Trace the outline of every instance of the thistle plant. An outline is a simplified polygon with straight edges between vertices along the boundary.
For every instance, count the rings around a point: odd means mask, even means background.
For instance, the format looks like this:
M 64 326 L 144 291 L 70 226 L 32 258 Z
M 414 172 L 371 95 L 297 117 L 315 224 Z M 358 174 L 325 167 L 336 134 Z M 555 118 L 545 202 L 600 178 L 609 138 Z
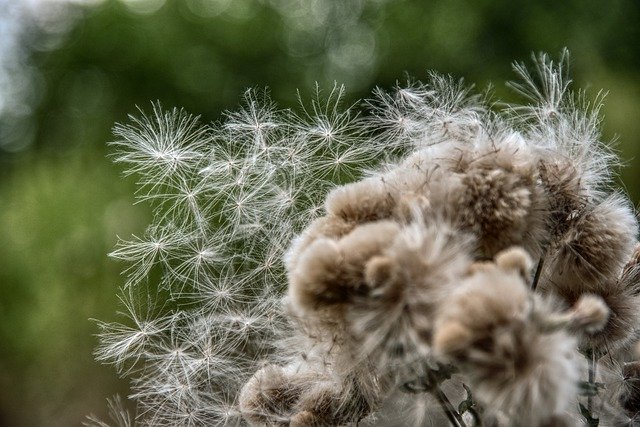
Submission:
M 507 426 L 634 425 L 640 406 L 640 363 L 636 349 L 640 320 L 640 256 L 637 219 L 631 203 L 611 183 L 617 160 L 613 150 L 601 141 L 599 129 L 601 97 L 591 102 L 583 92 L 570 92 L 566 51 L 556 64 L 543 54 L 534 57 L 533 73 L 523 64 L 514 65 L 520 81 L 510 85 L 524 97 L 523 105 L 500 104 L 453 79 L 432 73 L 426 83 L 412 82 L 389 93 L 379 89 L 360 107 L 342 107 L 342 86 L 302 104 L 299 112 L 278 109 L 263 92 L 247 91 L 242 109 L 209 126 L 180 110 L 164 111 L 155 104 L 152 113 L 115 127 L 114 159 L 139 178 L 138 198 L 151 204 L 155 215 L 145 234 L 120 241 L 111 256 L 127 263 L 121 295 L 125 318 L 122 323 L 99 322 L 101 340 L 95 356 L 129 378 L 137 413 L 131 417 L 113 400 L 114 421 L 121 425 L 404 425 Z M 94 425 L 109 425 L 92 417 Z

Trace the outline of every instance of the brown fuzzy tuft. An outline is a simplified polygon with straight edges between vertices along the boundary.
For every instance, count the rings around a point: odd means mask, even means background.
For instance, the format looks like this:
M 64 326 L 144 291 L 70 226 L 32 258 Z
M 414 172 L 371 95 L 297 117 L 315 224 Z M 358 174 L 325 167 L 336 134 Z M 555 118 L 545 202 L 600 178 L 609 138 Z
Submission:
M 568 159 L 556 158 L 547 158 L 540 161 L 538 166 L 540 179 L 542 186 L 545 190 L 548 199 L 549 215 L 548 222 L 553 235 L 560 236 L 564 234 L 567 230 L 572 218 L 578 213 L 583 211 L 587 203 L 587 191 L 582 187 L 581 178 L 578 172 Z
M 330 215 L 335 215 L 340 217 L 347 221 L 359 223 L 379 220 L 390 217 L 395 204 L 394 200 L 385 185 L 383 180 L 378 177 L 372 177 L 365 180 L 339 187 L 333 190 L 328 196 L 325 204 L 326 210 Z
M 319 372 L 284 369 L 274 365 L 269 365 L 255 373 L 242 389 L 239 400 L 239 408 L 246 421 L 253 425 L 279 425 L 316 426 L 339 425 L 357 421 L 364 417 L 372 410 L 372 406 L 359 391 L 355 381 L 347 379 L 341 383 L 335 381 L 326 374 Z
M 634 214 L 626 201 L 616 194 L 593 206 L 589 207 L 570 221 L 570 225 L 565 234 L 554 244 L 555 250 L 551 257 L 554 261 L 553 268 L 553 281 L 561 286 L 581 287 L 586 286 L 585 292 L 592 291 L 594 286 L 603 286 L 606 282 L 619 279 L 625 265 L 632 256 L 634 252 L 638 230 L 638 225 Z
M 270 365 L 255 373 L 251 379 L 244 386 L 239 397 L 239 408 L 245 419 L 250 423 L 256 425 L 272 424 L 278 421 L 287 420 L 303 388 L 292 383 L 281 367 Z
M 399 231 L 399 225 L 389 221 L 381 221 L 361 225 L 340 239 L 321 238 L 309 245 L 302 253 L 295 269 L 290 272 L 289 296 L 294 312 L 309 314 L 315 316 L 321 313 L 323 308 L 329 309 L 331 313 L 325 313 L 328 320 L 337 321 L 339 317 L 334 310 L 340 310 L 341 305 L 349 303 L 353 297 L 366 291 L 366 286 L 364 281 L 365 265 L 372 257 L 381 253 L 393 240 Z
M 543 288 L 562 298 L 568 305 L 573 306 L 586 294 L 593 294 L 603 301 L 609 313 L 604 324 L 601 328 L 582 335 L 580 346 L 584 348 L 594 348 L 604 352 L 613 351 L 624 346 L 636 338 L 640 327 L 640 296 L 637 292 L 639 281 L 635 274 L 625 274 L 619 280 L 609 281 L 602 284 L 585 286 L 585 283 L 577 283 L 583 286 L 572 286 L 568 283 L 545 283 Z M 600 312 L 599 317 L 605 314 L 598 308 L 595 313 Z
M 529 278 L 532 266 L 532 260 L 526 251 L 519 247 L 512 247 L 501 252 L 496 255 L 495 260 L 496 265 L 505 271 L 516 271 L 526 282 Z
M 572 358 L 575 341 L 562 331 L 550 332 L 536 322 L 536 318 L 547 318 L 548 307 L 531 294 L 518 268 L 513 269 L 514 263 L 508 262 L 522 257 L 514 256 L 519 251 L 511 250 L 497 256 L 501 264 L 483 263 L 480 268 L 472 269 L 471 275 L 462 282 L 445 305 L 441 306 L 436 323 L 433 342 L 435 351 L 462 368 L 469 377 L 476 396 L 491 408 L 501 410 L 510 417 L 516 417 L 524 425 L 540 426 L 548 425 L 549 417 L 561 414 L 571 403 L 576 395 L 576 383 L 579 374 Z
M 418 355 L 427 356 L 430 352 L 435 309 L 464 275 L 470 263 L 471 240 L 468 236 L 454 234 L 445 222 L 425 225 L 420 218 L 411 224 L 404 227 L 389 247 L 381 255 L 368 260 L 365 277 L 371 292 L 355 299 L 347 314 L 348 327 L 362 354 L 379 366 L 387 366 L 391 363 Z
M 498 252 L 512 245 L 524 245 L 532 252 L 539 252 L 539 241 L 545 232 L 544 217 L 547 207 L 541 190 L 537 185 L 537 170 L 530 164 L 516 165 L 514 161 L 517 156 L 511 149 L 494 150 L 481 156 L 469 166 L 462 176 L 462 190 L 453 203 L 457 210 L 459 219 L 462 225 L 473 232 L 478 236 L 481 253 L 484 257 L 492 257 Z
M 292 271 L 296 269 L 298 260 L 306 248 L 317 239 L 324 237 L 332 238 L 336 239 L 341 237 L 352 231 L 356 223 L 347 221 L 340 217 L 332 215 L 328 215 L 316 219 L 294 240 L 285 257 L 285 264 L 288 271 Z

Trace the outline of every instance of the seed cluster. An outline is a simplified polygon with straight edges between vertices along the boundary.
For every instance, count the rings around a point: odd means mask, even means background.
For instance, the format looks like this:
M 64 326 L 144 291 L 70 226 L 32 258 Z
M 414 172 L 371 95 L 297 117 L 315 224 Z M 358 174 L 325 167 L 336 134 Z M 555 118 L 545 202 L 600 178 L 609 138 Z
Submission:
M 162 114 L 118 128 L 118 161 L 129 164 L 129 172 L 140 174 L 142 197 L 157 202 L 155 219 L 146 237 L 120 243 L 113 256 L 128 261 L 126 301 L 132 325 L 103 323 L 98 359 L 116 364 L 120 371 L 133 376 L 140 424 L 189 425 L 228 424 L 316 426 L 395 422 L 522 426 L 575 425 L 597 419 L 606 424 L 633 423 L 640 406 L 640 377 L 635 350 L 640 322 L 640 256 L 637 219 L 630 202 L 610 184 L 616 157 L 600 140 L 598 103 L 590 105 L 584 93 L 571 93 L 566 75 L 567 58 L 565 53 L 558 64 L 541 55 L 535 58 L 535 74 L 519 64 L 514 67 L 523 82 L 511 84 L 528 102 L 499 110 L 457 81 L 433 74 L 427 84 L 413 83 L 390 94 L 377 90 L 365 116 L 339 110 L 340 90 L 332 92 L 326 101 L 315 100 L 301 115 L 276 109 L 267 101 L 248 94 L 246 109 L 228 115 L 227 122 L 203 129 L 182 113 Z M 169 305 L 146 304 L 142 314 L 136 290 L 152 291 L 155 283 Z

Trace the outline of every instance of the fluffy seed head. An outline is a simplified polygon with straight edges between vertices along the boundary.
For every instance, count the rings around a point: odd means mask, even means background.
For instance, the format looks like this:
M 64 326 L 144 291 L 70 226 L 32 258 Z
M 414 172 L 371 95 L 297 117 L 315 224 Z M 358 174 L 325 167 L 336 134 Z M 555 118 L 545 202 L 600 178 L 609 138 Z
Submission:
M 554 263 L 553 269 L 555 274 L 552 280 L 556 286 L 563 286 L 574 287 L 586 286 L 585 291 L 602 286 L 610 280 L 615 280 L 619 278 L 625 265 L 631 257 L 635 248 L 638 229 L 637 221 L 627 201 L 617 195 L 612 195 L 598 204 L 588 206 L 569 221 L 570 225 L 566 232 L 554 245 L 556 249 L 553 255 Z
M 358 223 L 388 218 L 391 214 L 394 204 L 393 198 L 380 178 L 376 177 L 372 177 L 361 181 L 336 188 L 327 196 L 326 207 L 327 214 L 338 216 L 347 221 Z
M 340 239 L 321 238 L 309 245 L 301 255 L 295 269 L 289 273 L 290 282 L 289 293 L 293 311 L 313 316 L 318 315 L 330 322 L 339 322 L 342 317 L 340 313 L 357 295 L 367 292 L 364 281 L 365 267 L 370 258 L 381 253 L 392 242 L 399 230 L 399 226 L 392 221 L 381 221 L 361 225 Z M 323 309 L 329 310 L 326 314 Z
M 349 327 L 362 354 L 372 358 L 378 366 L 390 366 L 399 362 L 408 363 L 419 357 L 430 356 L 435 309 L 444 302 L 447 294 L 456 286 L 470 264 L 470 252 L 473 240 L 467 235 L 455 233 L 446 222 L 439 221 L 434 224 L 424 224 L 423 219 L 416 218 L 414 222 L 402 228 L 397 234 L 393 242 L 380 255 L 369 260 L 365 270 L 365 278 L 369 288 L 369 292 L 356 298 L 347 315 Z
M 560 414 L 567 409 L 576 395 L 576 384 L 578 372 L 573 359 L 575 341 L 562 331 L 548 333 L 534 319 L 547 309 L 543 302 L 535 298 L 529 291 L 520 272 L 521 267 L 531 263 L 521 250 L 512 250 L 508 253 L 498 255 L 499 264 L 484 263 L 472 269 L 469 277 L 463 281 L 439 311 L 433 341 L 434 349 L 441 355 L 459 365 L 468 376 L 477 395 L 490 408 L 502 410 L 510 417 L 516 416 L 526 425 L 545 425 L 549 416 Z
M 473 167 L 467 171 L 462 179 L 464 189 L 457 202 L 461 221 L 463 225 L 473 231 L 478 237 L 481 252 L 484 256 L 491 257 L 501 250 L 515 244 L 524 244 L 527 231 L 535 221 L 531 219 L 532 213 L 537 209 L 535 205 L 538 191 L 535 185 L 535 176 L 531 170 L 525 171 L 516 171 L 496 166 L 492 167 L 481 165 Z
M 156 106 L 151 116 L 117 128 L 116 159 L 140 178 L 140 199 L 153 203 L 154 217 L 146 235 L 120 242 L 112 256 L 126 263 L 126 288 L 172 301 L 151 310 L 137 310 L 141 297 L 125 303 L 130 319 L 124 324 L 103 322 L 98 357 L 131 376 L 141 424 L 155 425 L 235 425 L 243 423 L 286 425 L 338 425 L 356 422 L 383 405 L 394 386 L 436 369 L 435 352 L 465 372 L 441 383 L 446 394 L 451 383 L 464 380 L 491 417 L 503 423 L 545 426 L 567 424 L 566 409 L 574 407 L 580 363 L 574 359 L 578 342 L 568 332 L 580 334 L 580 347 L 617 357 L 637 338 L 640 322 L 640 272 L 636 242 L 638 226 L 632 209 L 621 195 L 609 195 L 614 157 L 599 139 L 598 111 L 568 92 L 565 58 L 557 65 L 543 55 L 536 58 L 537 78 L 518 65 L 515 69 L 525 82 L 514 86 L 529 102 L 499 111 L 459 82 L 433 74 L 427 84 L 415 83 L 389 94 L 377 89 L 368 116 L 339 108 L 344 88 L 337 87 L 323 100 L 319 96 L 301 113 L 277 109 L 264 93 L 248 90 L 242 110 L 227 114 L 223 123 L 203 126 L 181 111 L 163 113 Z M 426 420 L 441 407 L 416 394 L 415 417 L 414 421 Z M 530 291 L 531 256 L 540 268 L 535 280 L 546 299 Z M 550 303 L 558 296 L 569 310 L 562 311 Z M 465 398 L 460 390 L 450 396 Z
M 321 372 L 295 369 L 291 366 L 284 368 L 270 365 L 256 372 L 243 388 L 239 397 L 239 407 L 245 419 L 253 425 L 311 425 L 315 426 L 330 425 L 339 425 L 360 420 L 371 411 L 372 405 L 360 391 L 358 381 L 351 378 L 337 381 L 326 373 Z

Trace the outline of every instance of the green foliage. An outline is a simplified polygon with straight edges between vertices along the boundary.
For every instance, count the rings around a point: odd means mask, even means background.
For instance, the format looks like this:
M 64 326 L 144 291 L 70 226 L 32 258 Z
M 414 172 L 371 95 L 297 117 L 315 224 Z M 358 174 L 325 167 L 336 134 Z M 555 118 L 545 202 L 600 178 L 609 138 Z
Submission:
M 0 272 L 0 314 L 1 357 L 0 380 L 3 401 L 13 402 L 10 410 L 4 407 L 9 424 L 48 425 L 53 417 L 59 425 L 79 424 L 85 413 L 104 402 L 104 388 L 116 392 L 119 388 L 108 368 L 99 367 L 93 360 L 91 350 L 95 343 L 95 327 L 87 319 L 96 315 L 111 316 L 116 302 L 113 285 L 119 281 L 118 266 L 104 257 L 115 242 L 115 233 L 139 228 L 145 216 L 141 209 L 131 206 L 126 186 L 121 185 L 114 168 L 94 154 L 77 152 L 60 159 L 31 159 L 0 184 L 0 239 L 3 243 L 0 250 L 3 266 Z

